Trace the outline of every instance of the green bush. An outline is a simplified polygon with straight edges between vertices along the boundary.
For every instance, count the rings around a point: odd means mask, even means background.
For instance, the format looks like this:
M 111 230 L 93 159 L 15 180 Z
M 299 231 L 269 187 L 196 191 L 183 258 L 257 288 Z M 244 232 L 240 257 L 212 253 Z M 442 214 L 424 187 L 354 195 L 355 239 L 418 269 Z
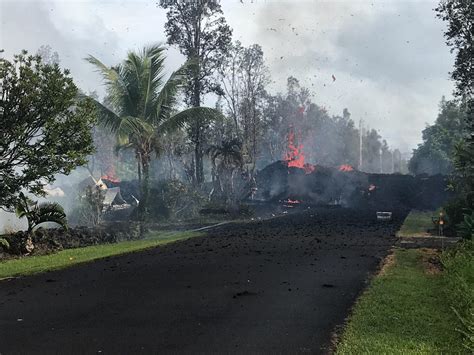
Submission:
M 444 274 L 447 285 L 447 293 L 450 304 L 459 321 L 457 329 L 463 336 L 464 341 L 463 344 L 466 349 L 474 352 L 474 242 L 466 240 L 453 249 L 445 252 L 442 257 L 442 262 L 445 270 Z
M 474 204 L 471 198 L 467 198 L 463 196 L 459 196 L 454 198 L 447 203 L 444 207 L 444 209 L 448 218 L 447 223 L 448 221 L 447 227 L 452 234 L 454 234 L 457 232 L 456 227 L 464 221 L 464 214 L 468 213 L 474 209 Z
M 10 247 L 10 245 L 7 239 L 3 238 L 0 238 L 0 249 L 8 250 Z
M 462 238 L 466 240 L 473 240 L 474 234 L 474 211 L 471 210 L 470 213 L 468 213 L 464 214 L 464 219 L 459 225 L 458 223 L 457 235 Z
M 97 226 L 102 221 L 105 196 L 105 191 L 101 190 L 99 186 L 87 186 L 84 191 L 80 191 L 75 201 L 75 205 L 70 214 L 70 221 L 74 224 L 89 226 Z
M 164 180 L 166 181 L 161 181 L 154 187 L 150 189 L 150 217 L 155 218 L 173 219 L 180 218 L 190 218 L 197 215 L 204 201 L 203 196 L 193 187 L 184 183 L 179 180 Z

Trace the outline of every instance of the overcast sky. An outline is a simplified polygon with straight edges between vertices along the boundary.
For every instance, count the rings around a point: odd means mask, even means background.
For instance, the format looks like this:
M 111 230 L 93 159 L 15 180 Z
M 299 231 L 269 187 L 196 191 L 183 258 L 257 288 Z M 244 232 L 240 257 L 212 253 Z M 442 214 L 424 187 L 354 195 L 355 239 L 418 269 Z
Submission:
M 357 123 L 360 118 L 370 127 L 378 129 L 391 146 L 408 153 L 421 141 L 421 129 L 436 119 L 439 101 L 442 95 L 450 97 L 453 86 L 448 76 L 454 60 L 445 44 L 443 36 L 444 25 L 435 15 L 436 1 L 403 1 L 391 0 L 348 1 L 290 0 L 222 0 L 224 13 L 234 32 L 234 37 L 247 45 L 255 43 L 262 45 L 273 80 L 271 92 L 284 90 L 287 76 L 294 75 L 314 92 L 314 102 L 325 107 L 332 114 L 340 114 L 346 106 Z M 24 48 L 34 53 L 40 45 L 49 45 L 60 54 L 61 65 L 71 70 L 76 82 L 83 90 L 103 92 L 101 79 L 83 59 L 90 53 L 108 64 L 116 64 L 131 49 L 139 49 L 147 44 L 166 41 L 163 27 L 166 16 L 153 0 L 0 0 L 0 48 L 4 49 L 6 58 Z M 167 65 L 170 72 L 185 61 L 175 49 L 169 49 Z

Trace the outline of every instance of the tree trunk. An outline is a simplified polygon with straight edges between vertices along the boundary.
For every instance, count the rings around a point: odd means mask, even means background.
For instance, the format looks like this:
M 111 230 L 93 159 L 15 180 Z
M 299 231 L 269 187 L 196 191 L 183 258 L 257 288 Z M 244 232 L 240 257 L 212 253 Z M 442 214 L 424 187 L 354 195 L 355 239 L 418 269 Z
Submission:
M 145 156 L 141 162 L 141 168 L 142 176 L 140 186 L 140 199 L 138 208 L 139 220 L 142 221 L 146 220 L 149 210 L 149 162 Z
M 192 107 L 200 107 L 201 101 L 201 82 L 200 78 L 201 70 L 201 28 L 202 12 L 196 17 L 196 21 L 194 24 L 195 29 L 194 40 L 194 58 L 196 62 L 196 68 L 193 79 L 192 94 Z M 195 166 L 196 170 L 195 173 L 197 186 L 201 185 L 204 181 L 204 179 L 202 137 L 202 123 L 200 118 L 196 118 L 195 125 L 195 143 Z
M 196 181 L 197 185 L 201 185 L 204 181 L 203 160 L 203 155 L 201 138 L 199 138 L 199 139 L 195 144 L 195 159 L 196 177 Z
M 201 185 L 204 181 L 203 161 L 202 134 L 202 130 L 203 130 L 201 118 L 197 117 L 195 120 L 194 134 L 195 154 L 195 171 L 196 181 L 197 185 Z M 201 95 L 201 91 L 200 82 L 198 76 L 200 71 L 198 71 L 195 78 L 193 80 L 193 94 L 192 103 L 193 107 L 200 107 Z
M 137 154 L 137 165 L 138 177 L 138 181 L 140 187 L 141 185 L 142 178 L 141 161 L 141 156 L 138 152 Z

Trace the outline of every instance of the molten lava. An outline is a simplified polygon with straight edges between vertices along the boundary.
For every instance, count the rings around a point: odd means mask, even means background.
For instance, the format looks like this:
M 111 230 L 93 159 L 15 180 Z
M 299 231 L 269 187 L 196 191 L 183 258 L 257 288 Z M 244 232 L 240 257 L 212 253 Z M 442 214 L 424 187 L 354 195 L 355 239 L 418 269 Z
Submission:
M 287 162 L 287 167 L 294 167 L 299 168 L 304 170 L 306 174 L 310 174 L 315 170 L 315 166 L 311 164 L 305 162 L 305 158 L 303 150 L 303 145 L 301 144 L 296 145 L 294 141 L 295 141 L 295 135 L 292 129 L 288 134 L 288 150 L 283 159 Z
M 349 172 L 354 170 L 354 168 L 350 165 L 346 164 L 339 166 L 339 171 L 345 172 Z

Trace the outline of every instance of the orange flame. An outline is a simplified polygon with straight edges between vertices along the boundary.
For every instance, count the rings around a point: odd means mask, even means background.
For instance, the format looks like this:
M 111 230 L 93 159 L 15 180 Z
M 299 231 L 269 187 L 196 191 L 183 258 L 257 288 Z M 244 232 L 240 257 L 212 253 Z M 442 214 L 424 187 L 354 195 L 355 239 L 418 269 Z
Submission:
M 354 168 L 350 165 L 346 164 L 339 166 L 339 171 L 345 172 L 349 172 L 354 170 Z
M 287 136 L 288 142 L 288 150 L 285 155 L 283 159 L 287 162 L 287 167 L 294 167 L 299 168 L 304 170 L 306 174 L 310 174 L 315 170 L 315 166 L 311 164 L 305 162 L 305 156 L 303 150 L 303 144 L 296 145 L 294 141 L 295 137 L 294 131 L 291 129 Z
M 119 183 L 120 181 L 121 180 L 117 177 L 114 166 L 110 165 L 105 174 L 102 176 L 101 177 L 102 180 L 106 180 L 110 181 L 114 183 Z

